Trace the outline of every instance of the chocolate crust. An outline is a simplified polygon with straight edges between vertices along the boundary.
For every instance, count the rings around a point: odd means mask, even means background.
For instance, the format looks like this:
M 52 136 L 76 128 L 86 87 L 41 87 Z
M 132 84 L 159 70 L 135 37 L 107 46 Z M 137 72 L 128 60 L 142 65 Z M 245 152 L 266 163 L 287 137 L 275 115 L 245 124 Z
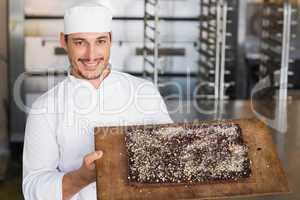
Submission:
M 189 127 L 163 127 L 128 129 L 125 134 L 125 140 L 128 156 L 128 178 L 129 184 L 184 184 L 205 183 L 217 181 L 238 181 L 250 177 L 251 173 L 251 163 L 248 157 L 248 148 L 243 140 L 241 128 L 238 124 L 228 123 L 219 123 L 217 124 L 205 124 Z

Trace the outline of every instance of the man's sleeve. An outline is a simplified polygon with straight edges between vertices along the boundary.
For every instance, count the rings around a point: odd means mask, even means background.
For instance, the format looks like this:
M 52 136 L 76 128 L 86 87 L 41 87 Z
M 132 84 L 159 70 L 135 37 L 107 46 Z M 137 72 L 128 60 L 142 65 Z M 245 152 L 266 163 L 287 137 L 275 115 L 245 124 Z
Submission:
M 27 121 L 25 133 L 24 145 L 23 154 L 23 193 L 26 200 L 58 200 L 62 199 L 62 179 L 65 174 L 57 170 L 59 159 L 59 149 L 57 141 L 54 127 L 49 124 L 49 119 L 46 114 L 29 114 Z
M 144 113 L 145 119 L 145 123 L 152 124 L 161 124 L 174 123 L 170 116 L 164 100 L 160 94 L 158 90 L 154 85 L 153 83 L 149 82 L 144 85 L 142 91 L 141 89 L 139 93 L 141 102 L 138 107 L 139 111 Z

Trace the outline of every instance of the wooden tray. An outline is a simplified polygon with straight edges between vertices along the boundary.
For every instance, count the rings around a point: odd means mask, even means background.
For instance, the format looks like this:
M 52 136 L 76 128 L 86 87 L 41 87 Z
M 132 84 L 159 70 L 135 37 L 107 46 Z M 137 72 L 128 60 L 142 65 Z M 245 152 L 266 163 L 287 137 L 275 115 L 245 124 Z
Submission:
M 95 128 L 95 148 L 104 152 L 103 158 L 96 162 L 97 180 L 97 200 L 163 200 L 186 199 L 207 199 L 235 197 L 245 197 L 265 195 L 271 195 L 289 192 L 287 179 L 277 155 L 275 146 L 273 144 L 269 129 L 261 122 L 255 119 L 242 119 L 240 120 L 228 120 L 225 122 L 233 122 L 239 124 L 242 130 L 244 140 L 247 144 L 249 148 L 249 157 L 252 163 L 251 167 L 252 173 L 251 177 L 245 180 L 237 182 L 223 182 L 207 184 L 181 185 L 177 185 L 167 186 L 163 184 L 159 186 L 151 186 L 147 185 L 139 186 L 129 186 L 127 179 L 128 164 L 124 136 L 125 127 L 103 127 Z M 187 125 L 185 124 L 170 124 L 166 126 Z M 167 125 L 158 125 L 162 127 Z M 204 122 L 197 122 L 199 124 Z

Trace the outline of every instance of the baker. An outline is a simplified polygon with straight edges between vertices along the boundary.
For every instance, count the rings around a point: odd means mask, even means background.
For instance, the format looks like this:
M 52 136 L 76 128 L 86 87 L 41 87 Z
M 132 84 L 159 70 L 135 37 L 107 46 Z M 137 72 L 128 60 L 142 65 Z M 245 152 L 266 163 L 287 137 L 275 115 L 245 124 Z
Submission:
M 67 53 L 70 64 L 70 68 L 67 78 L 38 98 L 33 104 L 28 116 L 25 133 L 23 157 L 23 193 L 26 200 L 78 200 L 96 200 L 95 167 L 94 161 L 103 157 L 103 151 L 94 151 L 94 135 L 93 128 L 97 126 L 117 126 L 151 124 L 172 123 L 163 100 L 155 87 L 152 83 L 125 73 L 115 71 L 111 69 L 109 62 L 112 39 L 111 25 L 112 21 L 112 11 L 107 1 L 85 1 L 66 10 L 64 17 L 64 32 L 60 36 L 60 43 Z

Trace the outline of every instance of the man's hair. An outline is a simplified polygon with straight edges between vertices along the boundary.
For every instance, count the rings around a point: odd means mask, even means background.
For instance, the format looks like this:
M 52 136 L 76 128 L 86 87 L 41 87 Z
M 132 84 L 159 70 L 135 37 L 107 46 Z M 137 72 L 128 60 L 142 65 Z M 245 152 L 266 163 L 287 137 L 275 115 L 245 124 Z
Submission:
M 67 44 L 68 39 L 68 35 L 66 34 L 65 33 L 64 38 L 64 39 Z

